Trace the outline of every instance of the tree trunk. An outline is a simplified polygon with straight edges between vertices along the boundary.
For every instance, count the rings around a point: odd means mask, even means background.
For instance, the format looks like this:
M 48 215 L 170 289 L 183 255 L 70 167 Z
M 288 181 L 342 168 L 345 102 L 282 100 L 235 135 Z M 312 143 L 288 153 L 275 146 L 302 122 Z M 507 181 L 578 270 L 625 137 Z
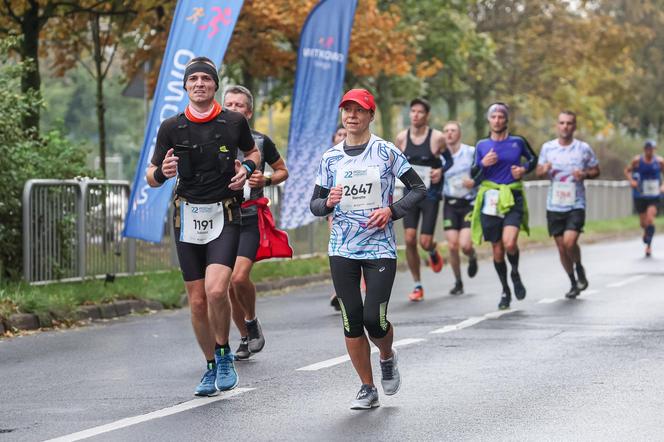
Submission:
M 486 95 L 480 83 L 474 85 L 473 92 L 473 96 L 475 115 L 474 127 L 475 129 L 475 135 L 476 139 L 480 139 L 484 136 L 486 129 L 486 120 L 484 100 Z
M 30 59 L 32 63 L 30 69 L 27 69 L 21 79 L 21 92 L 25 94 L 31 91 L 40 92 L 41 80 L 39 69 L 39 32 L 41 27 L 39 21 L 39 5 L 35 2 L 27 2 L 30 8 L 26 10 L 21 25 L 22 37 L 21 56 L 24 61 Z M 25 129 L 34 128 L 37 135 L 39 131 L 40 110 L 39 106 L 34 106 L 24 118 L 21 123 Z
M 388 141 L 393 141 L 394 137 L 392 128 L 393 118 L 393 99 L 388 77 L 382 74 L 381 73 L 377 80 L 376 91 L 376 101 L 377 107 L 380 111 L 380 120 L 382 133 L 380 134 L 382 138 Z
M 103 57 L 100 38 L 100 15 L 92 12 L 90 20 L 94 52 L 95 77 L 96 87 L 96 105 L 98 126 L 99 144 L 99 152 L 100 166 L 104 178 L 106 178 L 106 144 L 105 121 L 105 110 L 103 86 L 104 79 L 103 64 Z
M 458 98 L 456 95 L 452 95 L 445 99 L 448 107 L 448 119 L 451 120 L 457 120 L 458 118 Z

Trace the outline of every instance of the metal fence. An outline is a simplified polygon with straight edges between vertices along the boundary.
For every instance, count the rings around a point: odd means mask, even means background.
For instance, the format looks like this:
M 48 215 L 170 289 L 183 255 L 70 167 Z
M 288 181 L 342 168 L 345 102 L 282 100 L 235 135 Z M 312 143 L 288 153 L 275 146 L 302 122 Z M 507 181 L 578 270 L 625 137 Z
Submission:
M 125 181 L 86 180 L 30 180 L 25 184 L 23 196 L 23 240 L 24 278 L 30 282 L 44 282 L 58 280 L 79 279 L 107 274 L 131 274 L 138 272 L 164 270 L 178 266 L 172 238 L 171 213 L 165 219 L 164 238 L 160 244 L 124 238 L 122 234 L 129 196 L 129 183 Z M 630 186 L 627 181 L 592 180 L 586 182 L 587 208 L 587 220 L 612 219 L 626 217 L 633 212 Z M 326 252 L 329 235 L 326 221 L 322 218 L 312 224 L 287 231 L 296 256 L 301 256 Z M 546 203 L 549 181 L 528 181 L 525 185 L 532 226 L 546 225 Z M 273 186 L 265 189 L 265 194 L 271 201 L 271 208 L 278 225 L 282 186 Z M 398 244 L 403 244 L 403 231 L 399 222 L 395 229 Z M 437 229 L 438 235 L 442 240 L 442 229 Z
M 45 282 L 57 280 L 73 280 L 107 274 L 131 274 L 136 272 L 167 269 L 176 265 L 171 245 L 171 230 L 168 222 L 163 242 L 158 244 L 123 238 L 122 233 L 129 196 L 129 183 L 125 181 L 82 180 L 30 180 L 25 183 L 23 194 L 23 257 L 24 279 L 29 282 Z

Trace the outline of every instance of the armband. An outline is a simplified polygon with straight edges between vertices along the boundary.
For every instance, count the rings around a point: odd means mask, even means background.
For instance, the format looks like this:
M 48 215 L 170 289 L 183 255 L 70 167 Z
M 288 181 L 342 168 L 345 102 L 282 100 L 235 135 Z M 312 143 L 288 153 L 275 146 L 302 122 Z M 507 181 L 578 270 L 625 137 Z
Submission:
M 160 166 L 156 168 L 154 172 L 153 177 L 159 184 L 162 184 L 168 179 L 164 174 L 162 170 L 161 166 Z
M 247 178 L 248 178 L 252 175 L 256 168 L 256 163 L 251 160 L 247 159 L 242 162 L 242 166 L 244 166 L 247 171 Z

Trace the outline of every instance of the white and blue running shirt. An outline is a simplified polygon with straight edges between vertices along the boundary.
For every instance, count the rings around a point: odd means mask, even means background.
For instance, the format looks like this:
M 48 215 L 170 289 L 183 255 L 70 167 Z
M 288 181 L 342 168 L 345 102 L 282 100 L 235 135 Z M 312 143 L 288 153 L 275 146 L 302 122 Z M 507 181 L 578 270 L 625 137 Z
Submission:
M 402 152 L 392 144 L 372 134 L 365 150 L 357 156 L 350 156 L 344 152 L 344 142 L 340 143 L 327 150 L 323 155 L 316 178 L 316 185 L 329 190 L 335 186 L 337 170 L 366 170 L 370 167 L 378 167 L 380 179 L 381 195 L 381 207 L 387 207 L 393 203 L 393 195 L 395 188 L 395 178 L 400 177 L 412 167 Z M 374 209 L 347 211 L 343 211 L 338 204 L 334 210 L 328 252 L 329 256 L 338 256 L 354 259 L 372 259 L 389 258 L 396 259 L 396 243 L 392 220 L 389 221 L 384 229 L 374 228 L 367 228 L 369 216 Z
M 547 200 L 547 211 L 564 212 L 576 209 L 585 209 L 586 202 L 585 195 L 585 187 L 583 182 L 574 181 L 573 172 L 575 169 L 582 170 L 597 166 L 598 161 L 592 148 L 586 143 L 575 138 L 570 146 L 561 146 L 556 138 L 543 144 L 541 151 L 539 155 L 538 164 L 541 165 L 548 163 L 552 163 L 552 168 L 549 172 L 551 183 L 548 193 Z M 556 182 L 569 183 L 575 183 L 576 197 L 573 204 L 567 205 L 555 204 L 553 200 L 553 193 Z
M 453 164 L 451 168 L 444 173 L 444 180 L 443 195 L 449 199 L 457 198 L 471 201 L 475 199 L 477 192 L 477 188 L 469 189 L 462 186 L 462 179 L 471 177 L 471 169 L 473 165 L 475 148 L 465 144 L 461 144 L 457 152 L 452 155 L 453 160 Z

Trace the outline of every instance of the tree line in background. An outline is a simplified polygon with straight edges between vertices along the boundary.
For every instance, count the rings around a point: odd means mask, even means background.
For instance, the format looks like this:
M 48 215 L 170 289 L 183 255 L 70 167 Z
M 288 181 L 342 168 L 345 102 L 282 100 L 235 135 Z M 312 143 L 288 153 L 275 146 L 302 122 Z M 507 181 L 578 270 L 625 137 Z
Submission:
M 346 87 L 364 86 L 376 94 L 382 136 L 392 139 L 397 109 L 419 94 L 444 105 L 446 119 L 468 118 L 475 134 L 483 135 L 487 129 L 483 111 L 492 100 L 508 101 L 515 113 L 515 129 L 539 142 L 550 135 L 551 119 L 560 109 L 574 109 L 580 116 L 585 133 L 608 138 L 617 132 L 635 136 L 655 136 L 664 132 L 664 0 L 624 1 L 620 0 L 571 1 L 445 0 L 359 0 L 350 48 Z M 96 137 L 103 166 L 106 153 L 107 90 L 113 79 L 134 77 L 148 62 L 150 87 L 155 86 L 176 0 L 18 0 L 0 3 L 0 35 L 20 35 L 19 59 L 33 61 L 21 78 L 21 91 L 43 90 L 41 74 L 73 76 L 72 71 L 87 73 L 96 115 Z M 293 85 L 300 28 L 316 0 L 273 0 L 269 2 L 246 0 L 225 59 L 224 75 L 255 90 L 270 81 L 263 104 L 288 103 Z M 23 127 L 38 127 L 40 112 L 39 106 L 23 116 Z M 470 109 L 469 115 L 460 115 L 461 109 Z

